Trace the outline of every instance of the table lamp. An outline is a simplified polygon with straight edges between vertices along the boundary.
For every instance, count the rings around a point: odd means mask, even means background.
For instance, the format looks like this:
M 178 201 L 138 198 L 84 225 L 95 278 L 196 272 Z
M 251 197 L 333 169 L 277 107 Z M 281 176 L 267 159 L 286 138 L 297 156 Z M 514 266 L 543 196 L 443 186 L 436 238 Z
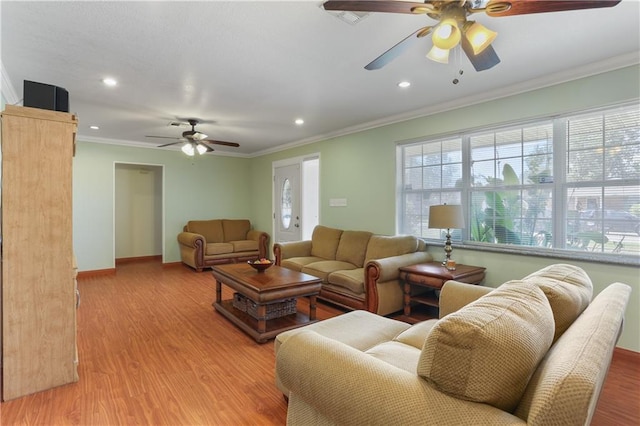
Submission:
M 447 229 L 446 240 L 444 248 L 446 257 L 442 264 L 448 268 L 448 269 L 455 270 L 455 263 L 451 259 L 451 253 L 452 251 L 450 229 L 459 229 L 464 228 L 465 224 L 462 206 L 460 205 L 445 205 L 436 205 L 430 206 L 429 213 L 429 228 L 443 229 Z

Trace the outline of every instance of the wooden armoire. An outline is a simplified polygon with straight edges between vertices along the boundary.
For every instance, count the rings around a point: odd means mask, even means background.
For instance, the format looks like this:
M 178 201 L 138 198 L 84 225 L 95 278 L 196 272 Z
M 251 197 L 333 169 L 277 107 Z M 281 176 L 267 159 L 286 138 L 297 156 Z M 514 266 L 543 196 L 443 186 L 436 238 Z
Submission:
M 72 168 L 77 120 L 73 114 L 41 109 L 7 105 L 2 114 L 1 150 L 2 154 L 1 204 L 2 268 L 2 400 L 7 400 L 77 381 L 76 320 L 76 296 L 72 234 Z

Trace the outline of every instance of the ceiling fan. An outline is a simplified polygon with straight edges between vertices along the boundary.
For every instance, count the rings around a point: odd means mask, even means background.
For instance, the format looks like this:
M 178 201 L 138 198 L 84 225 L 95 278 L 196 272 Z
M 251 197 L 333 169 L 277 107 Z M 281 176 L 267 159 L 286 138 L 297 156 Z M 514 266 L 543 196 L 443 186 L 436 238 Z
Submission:
M 381 68 L 390 62 L 423 37 L 432 34 L 433 46 L 426 57 L 440 63 L 448 63 L 449 51 L 460 44 L 476 71 L 483 71 L 496 65 L 501 62 L 491 44 L 498 34 L 475 21 L 466 19 L 470 15 L 483 12 L 492 17 L 498 17 L 527 14 L 609 7 L 615 6 L 622 0 L 509 0 L 505 1 L 495 0 L 426 0 L 422 2 L 387 0 L 330 0 L 323 3 L 324 10 L 335 11 L 402 13 L 407 14 L 424 14 L 439 22 L 434 25 L 426 26 L 417 30 L 365 66 L 368 71 Z
M 200 122 L 196 119 L 188 119 L 187 121 L 191 126 L 191 130 L 185 131 L 183 132 L 181 137 L 155 136 L 146 135 L 146 137 L 176 139 L 177 141 L 157 146 L 160 147 L 164 147 L 176 144 L 182 143 L 183 145 L 181 149 L 186 155 L 193 156 L 197 152 L 201 155 L 215 150 L 208 144 L 214 144 L 233 147 L 239 147 L 239 143 L 221 141 L 208 139 L 208 135 L 195 130 L 195 126 Z

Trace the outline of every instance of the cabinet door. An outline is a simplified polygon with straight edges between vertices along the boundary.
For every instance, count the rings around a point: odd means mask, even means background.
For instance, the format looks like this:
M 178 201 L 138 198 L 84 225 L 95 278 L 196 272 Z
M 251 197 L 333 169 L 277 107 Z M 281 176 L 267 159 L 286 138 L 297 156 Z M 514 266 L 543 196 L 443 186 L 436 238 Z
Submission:
M 77 380 L 75 360 L 76 353 L 75 300 L 73 273 L 72 224 L 72 159 L 76 122 L 71 114 L 27 108 L 8 106 L 2 116 L 2 275 L 3 401 Z

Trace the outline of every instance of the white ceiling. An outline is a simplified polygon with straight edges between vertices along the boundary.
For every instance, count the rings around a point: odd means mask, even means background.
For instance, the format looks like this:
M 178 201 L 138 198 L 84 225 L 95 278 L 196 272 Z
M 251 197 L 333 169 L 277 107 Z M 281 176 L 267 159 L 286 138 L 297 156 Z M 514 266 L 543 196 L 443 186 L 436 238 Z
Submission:
M 465 56 L 444 66 L 424 58 L 431 46 L 429 37 L 380 70 L 368 71 L 362 67 L 417 29 L 435 22 L 426 16 L 374 13 L 352 26 L 322 9 L 320 1 L 136 2 L 113 1 L 83 2 L 53 2 L 0 1 L 3 92 L 9 104 L 21 101 L 23 79 L 56 85 L 69 90 L 70 108 L 79 117 L 79 140 L 152 147 L 171 141 L 148 138 L 144 135 L 177 136 L 186 129 L 167 125 L 178 118 L 196 118 L 211 121 L 196 127 L 213 139 L 240 143 L 240 148 L 216 146 L 216 153 L 251 156 L 358 130 L 520 92 L 640 62 L 640 1 L 626 0 L 612 8 L 494 18 L 481 14 L 472 17 L 500 34 L 493 45 L 502 62 L 488 71 L 475 72 Z M 108 75 L 120 83 L 111 89 L 100 82 Z M 402 90 L 395 85 L 402 80 L 409 80 L 413 86 Z M 458 85 L 451 84 L 461 67 L 464 71 Z M 302 127 L 292 123 L 300 117 L 306 121 Z M 100 130 L 90 130 L 89 125 L 98 125 Z

